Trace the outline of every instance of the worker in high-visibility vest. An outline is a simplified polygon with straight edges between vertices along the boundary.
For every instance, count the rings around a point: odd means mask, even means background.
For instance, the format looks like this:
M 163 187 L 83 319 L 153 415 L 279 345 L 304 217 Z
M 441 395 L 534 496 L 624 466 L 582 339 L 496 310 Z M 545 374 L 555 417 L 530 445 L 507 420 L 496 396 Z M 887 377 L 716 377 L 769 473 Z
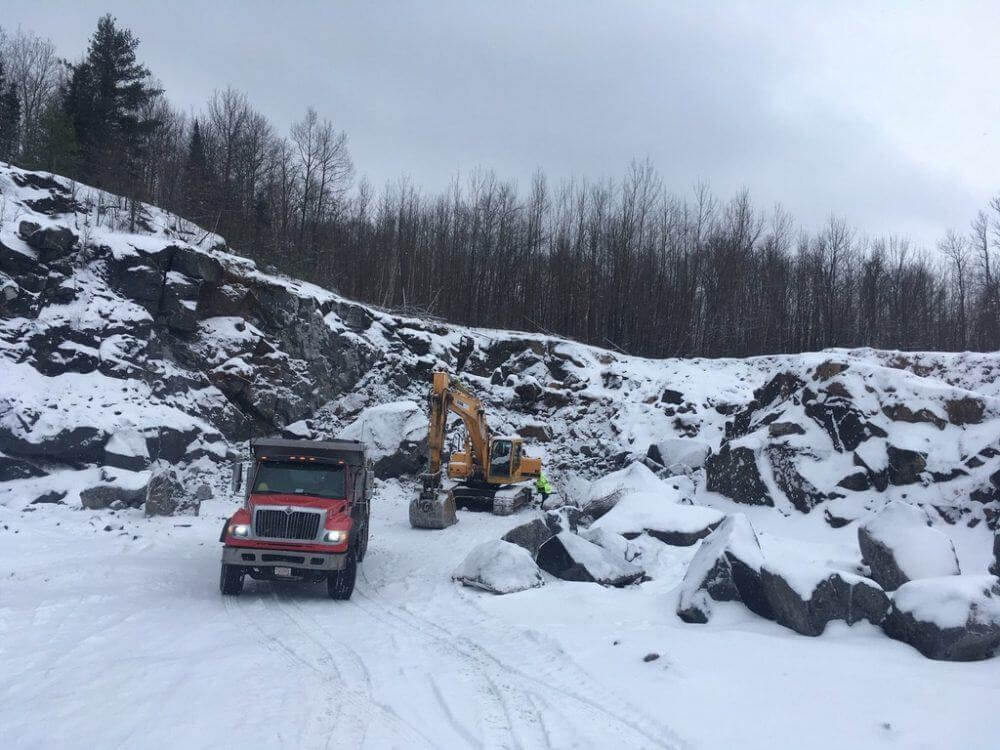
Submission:
M 554 493 L 552 487 L 544 473 L 540 473 L 536 481 L 536 490 L 541 494 L 543 503 L 546 501 L 549 496 Z

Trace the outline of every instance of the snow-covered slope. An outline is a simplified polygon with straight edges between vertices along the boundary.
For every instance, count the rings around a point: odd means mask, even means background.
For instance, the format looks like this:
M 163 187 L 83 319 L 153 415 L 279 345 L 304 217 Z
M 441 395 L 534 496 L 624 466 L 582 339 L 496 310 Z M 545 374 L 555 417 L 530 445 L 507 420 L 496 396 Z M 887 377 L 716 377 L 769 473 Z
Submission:
M 894 499 L 922 505 L 929 520 L 953 540 L 963 573 L 985 574 L 1000 508 L 1000 355 L 842 350 L 735 360 L 647 360 L 535 334 L 462 327 L 397 315 L 258 268 L 227 249 L 222 239 L 147 205 L 133 219 L 120 199 L 57 177 L 0 167 L 0 746 L 21 748 L 140 745 L 144 747 L 781 747 L 993 747 L 983 719 L 1000 698 L 1000 659 L 973 664 L 934 663 L 865 622 L 831 622 L 818 638 L 807 638 L 731 602 L 713 603 L 710 623 L 688 626 L 675 614 L 685 573 L 701 542 L 675 547 L 646 532 L 659 524 L 708 533 L 722 514 L 745 513 L 757 531 L 766 562 L 797 584 L 806 572 L 859 580 L 858 526 Z M 451 577 L 470 551 L 526 519 L 463 513 L 459 524 L 438 533 L 410 529 L 406 512 L 423 439 L 418 415 L 433 369 L 446 368 L 483 396 L 495 431 L 522 434 L 545 463 L 561 499 L 598 511 L 627 500 L 603 525 L 638 536 L 629 542 L 650 580 L 618 590 L 541 575 L 544 586 L 497 597 L 455 584 Z M 217 593 L 218 528 L 237 503 L 227 492 L 228 467 L 255 433 L 325 438 L 345 432 L 370 439 L 386 469 L 375 495 L 372 543 L 355 598 L 339 607 L 317 589 L 252 583 L 244 599 L 224 603 Z M 141 509 L 149 475 L 165 466 L 178 467 L 192 496 L 179 505 L 200 515 L 146 517 Z M 669 501 L 666 509 L 650 505 L 656 492 Z

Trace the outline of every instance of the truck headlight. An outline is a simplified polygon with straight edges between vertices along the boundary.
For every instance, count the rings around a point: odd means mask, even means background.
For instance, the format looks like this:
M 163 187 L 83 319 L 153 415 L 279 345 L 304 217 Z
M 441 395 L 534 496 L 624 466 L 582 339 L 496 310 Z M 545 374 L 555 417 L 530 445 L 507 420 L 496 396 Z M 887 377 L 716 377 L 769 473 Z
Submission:
M 325 542 L 335 544 L 341 544 L 347 541 L 348 532 L 343 530 L 328 530 L 324 533 L 323 540 Z
M 237 537 L 249 537 L 250 526 L 245 524 L 231 524 L 229 529 L 230 535 Z

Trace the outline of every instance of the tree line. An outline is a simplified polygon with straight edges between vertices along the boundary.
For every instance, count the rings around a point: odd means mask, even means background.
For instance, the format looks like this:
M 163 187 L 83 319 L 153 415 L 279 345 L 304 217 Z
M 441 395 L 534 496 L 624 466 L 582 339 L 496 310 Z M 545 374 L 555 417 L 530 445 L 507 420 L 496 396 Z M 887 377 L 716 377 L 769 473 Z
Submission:
M 525 192 L 488 169 L 478 169 L 439 194 L 426 194 L 405 178 L 377 190 L 365 179 L 356 180 L 346 133 L 311 108 L 283 136 L 242 92 L 229 88 L 216 91 L 200 113 L 189 115 L 174 108 L 150 71 L 137 60 L 138 39 L 109 15 L 100 19 L 86 51 L 76 63 L 60 59 L 52 43 L 28 31 L 0 32 L 0 159 L 61 174 L 127 197 L 131 231 L 141 201 L 152 203 L 225 236 L 233 249 L 255 260 L 369 303 L 468 324 L 552 333 L 631 353 L 653 356 L 738 356 L 814 350 L 830 346 L 944 350 L 1000 349 L 1000 195 L 981 210 L 966 230 L 946 230 L 937 248 L 926 251 L 899 236 L 869 237 L 833 217 L 818 231 L 804 232 L 783 209 L 761 210 L 746 191 L 722 200 L 701 184 L 684 197 L 670 193 L 650 162 L 634 162 L 618 180 L 549 182 L 539 171 Z

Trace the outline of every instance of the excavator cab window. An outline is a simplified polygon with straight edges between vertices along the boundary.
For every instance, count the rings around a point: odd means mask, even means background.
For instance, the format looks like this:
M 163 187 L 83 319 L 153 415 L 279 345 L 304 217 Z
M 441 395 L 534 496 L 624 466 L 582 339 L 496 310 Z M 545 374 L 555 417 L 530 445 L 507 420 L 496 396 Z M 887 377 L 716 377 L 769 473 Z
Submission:
M 495 440 L 491 446 L 490 465 L 490 477 L 509 477 L 511 473 L 512 449 L 512 442 L 509 440 Z

